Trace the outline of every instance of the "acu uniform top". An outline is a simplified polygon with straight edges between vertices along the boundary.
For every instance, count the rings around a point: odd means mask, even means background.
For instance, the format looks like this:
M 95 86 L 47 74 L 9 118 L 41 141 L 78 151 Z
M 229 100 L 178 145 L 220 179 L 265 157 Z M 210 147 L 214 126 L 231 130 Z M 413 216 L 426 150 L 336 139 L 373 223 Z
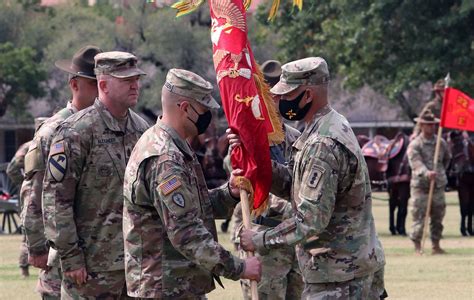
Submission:
M 273 162 L 273 180 L 272 193 L 287 198 L 291 195 L 295 216 L 286 220 L 275 228 L 256 234 L 253 239 L 258 251 L 264 253 L 268 248 L 297 244 L 297 256 L 305 283 L 343 282 L 374 273 L 384 266 L 385 261 L 383 249 L 376 233 L 372 213 L 372 204 L 370 184 L 367 167 L 356 139 L 346 119 L 328 106 L 319 111 L 293 146 L 293 158 L 287 169 Z
M 123 197 L 123 178 L 126 165 L 135 144 L 144 131 L 148 128 L 148 124 L 129 108 L 125 126 L 121 126 L 118 120 L 114 118 L 102 103 L 97 98 L 93 105 L 73 115 L 60 125 L 57 134 L 53 139 L 49 153 L 47 171 L 44 178 L 43 201 L 43 213 L 45 225 L 45 233 L 50 246 L 58 251 L 63 272 L 85 267 L 90 271 L 97 272 L 112 271 L 124 269 L 122 223 Z
M 126 170 L 124 189 L 124 218 L 125 262 L 128 296 L 147 298 L 192 298 L 209 292 L 214 289 L 213 274 L 237 280 L 244 269 L 244 262 L 218 244 L 214 217 L 226 217 L 232 210 L 237 202 L 230 194 L 226 184 L 208 191 L 200 164 L 187 142 L 181 138 L 175 130 L 158 120 L 157 124 L 146 132 L 139 141 L 133 152 Z

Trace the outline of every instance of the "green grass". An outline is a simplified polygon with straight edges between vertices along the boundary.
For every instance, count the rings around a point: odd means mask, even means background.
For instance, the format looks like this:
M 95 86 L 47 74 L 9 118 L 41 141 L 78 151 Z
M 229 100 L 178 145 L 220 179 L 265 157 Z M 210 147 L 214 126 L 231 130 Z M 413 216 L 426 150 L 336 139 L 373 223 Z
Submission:
M 428 239 L 425 244 L 425 250 L 427 254 L 421 257 L 414 255 L 412 243 L 408 238 L 390 235 L 388 228 L 388 202 L 383 200 L 374 200 L 373 211 L 379 236 L 385 249 L 387 263 L 385 269 L 385 284 L 390 299 L 474 299 L 474 238 L 462 237 L 459 232 L 459 207 L 456 193 L 450 192 L 447 196 L 447 210 L 444 222 L 444 238 L 440 244 L 449 254 L 441 256 L 430 256 L 431 243 Z M 18 257 L 18 250 L 21 238 L 17 235 L 0 235 L 0 299 L 38 299 L 38 295 L 33 292 L 36 282 L 37 272 L 34 268 L 30 268 L 31 276 L 27 279 L 22 279 L 17 265 Z M 220 287 L 208 295 L 209 300 L 234 300 L 242 299 L 239 282 L 224 280 L 225 290 Z M 219 240 L 228 249 L 232 249 L 229 239 L 229 234 L 219 233 Z M 411 222 L 410 214 L 407 218 L 407 230 L 410 230 Z M 377 198 L 387 198 L 385 193 L 376 193 Z

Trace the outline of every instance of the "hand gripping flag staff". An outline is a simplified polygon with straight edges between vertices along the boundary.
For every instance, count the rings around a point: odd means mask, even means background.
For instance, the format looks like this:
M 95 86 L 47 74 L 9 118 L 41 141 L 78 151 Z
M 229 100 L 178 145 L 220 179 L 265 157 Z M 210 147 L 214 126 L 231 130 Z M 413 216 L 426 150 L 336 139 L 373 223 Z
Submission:
M 474 100 L 459 90 L 449 87 L 450 75 L 449 77 L 449 72 L 445 79 L 445 88 L 442 107 L 440 124 L 438 130 L 434 156 L 433 170 L 437 170 L 439 153 L 440 149 L 442 130 L 443 128 L 447 128 L 470 131 L 474 131 Z M 423 253 L 425 240 L 427 235 L 435 183 L 433 178 L 430 183 L 430 188 L 429 190 L 427 208 L 424 221 L 423 234 L 421 244 L 421 252 Z

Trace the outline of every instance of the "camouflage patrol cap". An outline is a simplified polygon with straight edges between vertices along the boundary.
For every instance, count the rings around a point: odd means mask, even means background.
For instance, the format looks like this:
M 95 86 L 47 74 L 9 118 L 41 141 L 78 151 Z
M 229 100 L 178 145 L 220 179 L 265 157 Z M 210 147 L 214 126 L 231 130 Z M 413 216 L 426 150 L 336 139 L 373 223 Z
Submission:
M 95 68 L 94 70 L 96 75 L 109 75 L 118 78 L 126 78 L 141 75 L 146 75 L 146 73 L 137 67 L 137 58 L 132 54 L 127 52 L 115 51 L 105 52 L 99 54 L 94 57 L 95 63 Z
M 326 61 L 320 57 L 310 57 L 290 62 L 282 66 L 282 73 L 279 82 L 270 90 L 274 94 L 281 95 L 286 94 L 296 89 L 301 85 L 317 85 L 329 82 L 329 73 Z
M 171 92 L 175 94 L 194 99 L 201 104 L 210 109 L 215 108 L 219 108 L 220 106 L 217 102 L 211 95 L 213 88 L 212 84 L 193 72 L 181 69 L 170 69 L 166 77 L 165 88 Z

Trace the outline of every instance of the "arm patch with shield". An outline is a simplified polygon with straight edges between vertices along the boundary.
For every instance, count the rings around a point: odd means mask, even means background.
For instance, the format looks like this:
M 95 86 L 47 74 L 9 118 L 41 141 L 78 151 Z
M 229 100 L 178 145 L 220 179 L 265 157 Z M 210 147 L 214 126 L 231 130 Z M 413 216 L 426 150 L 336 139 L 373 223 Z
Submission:
M 53 180 L 57 182 L 61 182 L 63 180 L 66 173 L 68 160 L 65 153 L 65 149 L 64 142 L 59 142 L 52 145 L 50 151 L 50 156 L 48 160 L 48 169 Z

